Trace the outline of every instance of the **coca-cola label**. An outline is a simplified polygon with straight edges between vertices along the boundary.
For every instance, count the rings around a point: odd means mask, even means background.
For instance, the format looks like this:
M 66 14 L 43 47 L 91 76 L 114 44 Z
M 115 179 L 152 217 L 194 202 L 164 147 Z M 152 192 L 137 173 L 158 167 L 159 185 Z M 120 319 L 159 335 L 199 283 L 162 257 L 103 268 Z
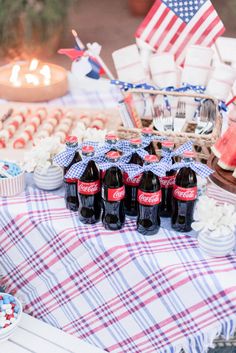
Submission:
M 115 189 L 108 188 L 107 193 L 107 200 L 112 202 L 119 201 L 123 200 L 125 196 L 125 187 L 123 186 L 119 188 L 113 188 Z
M 180 187 L 176 185 L 174 185 L 173 196 L 175 198 L 182 201 L 192 201 L 196 199 L 197 197 L 197 188 L 196 186 L 191 188 L 186 188 Z
M 71 183 L 77 183 L 77 179 L 73 178 L 69 178 L 65 179 L 65 182 L 70 184 Z
M 79 194 L 88 195 L 93 195 L 99 192 L 100 190 L 100 182 L 99 180 L 92 182 L 83 182 L 79 180 L 78 179 L 77 189 Z
M 161 190 L 160 190 L 156 192 L 150 193 L 152 192 L 145 192 L 139 189 L 138 191 L 137 200 L 139 204 L 147 206 L 152 206 L 157 205 L 161 203 Z
M 142 176 L 142 174 L 138 175 L 135 177 L 131 179 L 127 173 L 124 173 L 123 176 L 124 183 L 129 186 L 133 186 L 135 187 L 139 186 Z
M 172 176 L 160 177 L 159 180 L 160 180 L 161 188 L 173 188 L 175 184 L 175 180 L 176 176 L 174 175 Z

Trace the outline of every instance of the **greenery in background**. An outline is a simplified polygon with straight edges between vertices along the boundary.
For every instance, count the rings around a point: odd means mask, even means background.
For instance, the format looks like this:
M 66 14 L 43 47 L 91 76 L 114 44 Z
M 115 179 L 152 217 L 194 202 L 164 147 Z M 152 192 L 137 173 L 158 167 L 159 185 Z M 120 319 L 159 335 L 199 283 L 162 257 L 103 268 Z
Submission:
M 39 43 L 45 43 L 51 35 L 57 31 L 62 31 L 62 26 L 66 19 L 68 9 L 72 0 L 0 0 L 0 46 L 3 51 L 9 52 L 9 47 L 12 54 L 19 52 L 24 45 L 34 46 L 36 42 Z

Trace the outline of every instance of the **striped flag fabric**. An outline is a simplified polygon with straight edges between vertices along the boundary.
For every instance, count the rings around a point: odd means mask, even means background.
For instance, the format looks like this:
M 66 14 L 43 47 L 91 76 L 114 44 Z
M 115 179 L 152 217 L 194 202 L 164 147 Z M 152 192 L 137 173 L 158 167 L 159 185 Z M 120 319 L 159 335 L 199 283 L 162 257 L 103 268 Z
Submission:
M 135 36 L 149 45 L 154 50 L 158 52 L 169 52 L 174 54 L 177 64 L 182 64 L 184 61 L 187 47 L 192 44 L 202 45 L 208 47 L 212 46 L 218 37 L 224 33 L 225 29 L 223 24 L 210 0 L 156 0 L 153 6 L 137 30 Z

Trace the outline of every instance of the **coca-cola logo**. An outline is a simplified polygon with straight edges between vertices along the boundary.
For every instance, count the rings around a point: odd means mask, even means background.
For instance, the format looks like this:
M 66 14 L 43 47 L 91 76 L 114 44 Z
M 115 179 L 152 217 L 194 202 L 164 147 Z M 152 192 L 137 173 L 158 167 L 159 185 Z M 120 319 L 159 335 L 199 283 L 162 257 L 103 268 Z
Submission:
M 140 204 L 150 206 L 158 205 L 161 201 L 161 191 L 159 191 L 152 193 L 144 192 L 140 190 L 138 190 L 138 195 L 137 199 L 139 203 Z
M 100 182 L 99 180 L 94 182 L 89 183 L 85 183 L 85 182 L 78 181 L 77 188 L 78 186 L 78 193 L 88 195 L 93 195 L 99 192 L 100 190 Z
M 108 189 L 108 201 L 120 201 L 124 199 L 125 195 L 125 189 L 123 185 L 122 187 L 115 189 Z
M 161 187 L 164 188 L 172 188 L 174 186 L 175 182 L 175 175 L 173 176 L 162 177 L 158 180 L 160 180 Z
M 176 199 L 184 201 L 191 201 L 196 199 L 197 195 L 197 187 L 187 188 L 185 188 L 179 187 L 175 185 L 174 188 L 173 195 Z
M 135 176 L 137 177 L 131 178 L 129 177 L 127 173 L 124 173 L 124 182 L 126 185 L 133 186 L 138 186 L 140 183 L 142 176 L 142 174 Z

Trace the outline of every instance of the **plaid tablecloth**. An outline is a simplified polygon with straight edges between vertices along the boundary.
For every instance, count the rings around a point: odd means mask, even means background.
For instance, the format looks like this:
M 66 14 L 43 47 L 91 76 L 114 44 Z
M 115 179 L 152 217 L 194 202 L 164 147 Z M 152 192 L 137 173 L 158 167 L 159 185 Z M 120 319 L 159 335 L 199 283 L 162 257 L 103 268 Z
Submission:
M 216 335 L 222 332 L 227 336 L 233 333 L 236 322 L 236 255 L 216 259 L 203 255 L 199 249 L 195 238 L 168 230 L 161 229 L 157 235 L 149 237 L 142 236 L 135 231 L 135 221 L 128 220 L 123 230 L 116 232 L 105 231 L 100 223 L 93 226 L 86 226 L 79 224 L 77 215 L 65 209 L 63 198 L 56 194 L 45 193 L 29 187 L 26 192 L 15 198 L 0 198 L 0 258 L 5 282 L 10 290 L 24 298 L 26 311 L 34 316 L 111 352 L 124 353 L 178 352 L 182 346 L 186 352 L 204 352 Z

